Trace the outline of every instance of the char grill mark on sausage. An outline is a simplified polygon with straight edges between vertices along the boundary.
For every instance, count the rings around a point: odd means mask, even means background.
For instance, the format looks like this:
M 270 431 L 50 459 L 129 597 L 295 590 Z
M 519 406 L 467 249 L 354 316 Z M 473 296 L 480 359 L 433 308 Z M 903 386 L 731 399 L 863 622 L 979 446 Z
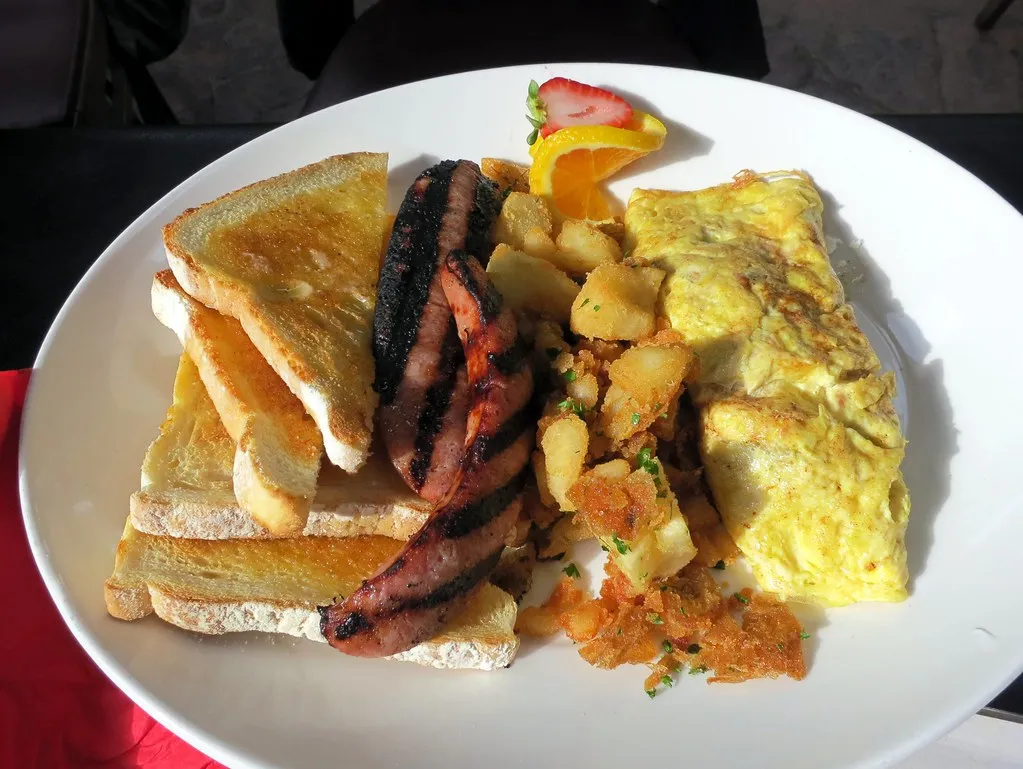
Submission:
M 381 398 L 380 419 L 388 455 L 406 482 L 425 499 L 436 502 L 452 489 L 458 471 L 469 399 L 463 367 L 465 359 L 440 280 L 440 267 L 451 250 L 465 250 L 482 260 L 488 256 L 490 228 L 501 204 L 495 186 L 482 176 L 477 166 L 469 161 L 445 161 L 424 172 L 413 184 L 401 205 L 382 267 L 374 325 L 374 352 L 377 368 L 374 386 Z
M 503 544 L 520 511 L 520 493 L 528 472 L 527 467 L 535 430 L 526 423 L 532 391 L 532 370 L 525 358 L 517 362 L 511 359 L 517 346 L 517 329 L 512 313 L 502 306 L 500 295 L 492 288 L 480 263 L 463 251 L 452 251 L 445 259 L 440 275 L 444 293 L 456 320 L 468 370 L 470 404 L 457 482 L 423 527 L 390 564 L 341 603 L 320 608 L 321 630 L 328 642 L 343 652 L 360 656 L 383 656 L 398 653 L 434 636 L 444 622 L 458 611 L 491 573 L 503 549 Z M 499 368 L 493 361 L 504 360 L 508 364 Z
M 459 369 L 464 365 L 464 356 L 458 338 L 457 329 L 452 319 L 442 345 L 436 380 L 427 388 L 423 407 L 420 413 L 414 444 L 414 454 L 409 467 L 409 473 L 413 481 L 413 487 L 419 490 L 423 489 L 432 461 L 436 440 L 445 426 L 445 419 L 457 398 L 455 391 L 458 381 Z M 465 413 L 465 395 L 463 394 L 452 415 Z M 458 419 L 458 428 L 462 427 L 463 419 Z

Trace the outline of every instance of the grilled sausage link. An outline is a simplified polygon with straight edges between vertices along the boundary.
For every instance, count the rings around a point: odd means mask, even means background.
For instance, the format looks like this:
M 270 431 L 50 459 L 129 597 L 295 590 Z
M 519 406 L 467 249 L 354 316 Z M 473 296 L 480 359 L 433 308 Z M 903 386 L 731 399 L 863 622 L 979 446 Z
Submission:
M 497 565 L 507 535 L 516 520 L 535 429 L 528 416 L 534 379 L 529 362 L 518 342 L 516 322 L 476 259 L 459 250 L 448 253 L 441 271 L 441 286 L 455 319 L 467 362 L 469 409 L 457 483 L 420 530 L 391 563 L 340 604 L 320 608 L 322 634 L 332 646 L 351 655 L 371 657 L 394 655 L 434 636 L 444 623 L 459 611 Z
M 439 502 L 454 486 L 462 453 L 469 399 L 462 347 L 441 282 L 442 265 L 453 250 L 463 250 L 482 261 L 489 255 L 489 230 L 501 206 L 497 190 L 473 162 L 448 160 L 424 171 L 410 187 L 399 210 L 382 267 L 374 323 L 375 388 L 380 396 L 380 422 L 385 445 L 392 462 L 408 485 L 422 497 L 432 502 Z

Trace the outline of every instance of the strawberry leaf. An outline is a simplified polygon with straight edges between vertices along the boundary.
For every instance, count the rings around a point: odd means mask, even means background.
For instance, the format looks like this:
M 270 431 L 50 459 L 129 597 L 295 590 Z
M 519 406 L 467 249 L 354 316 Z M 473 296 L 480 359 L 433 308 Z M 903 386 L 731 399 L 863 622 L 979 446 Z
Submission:
M 529 84 L 526 104 L 529 114 L 525 117 L 533 129 L 527 138 L 527 142 L 530 146 L 535 143 L 547 120 L 546 108 L 544 102 L 539 97 L 539 86 L 535 80 L 531 80 Z

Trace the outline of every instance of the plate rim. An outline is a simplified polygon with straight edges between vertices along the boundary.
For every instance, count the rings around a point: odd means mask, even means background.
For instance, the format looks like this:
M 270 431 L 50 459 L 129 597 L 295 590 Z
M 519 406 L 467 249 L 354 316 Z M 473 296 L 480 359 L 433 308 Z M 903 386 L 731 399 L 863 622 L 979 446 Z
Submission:
M 952 159 L 922 141 L 869 115 L 815 96 L 768 83 L 721 74 L 654 65 L 592 62 L 547 62 L 472 70 L 417 80 L 367 94 L 296 118 L 249 140 L 196 170 L 149 205 L 99 253 L 68 295 L 50 325 L 33 362 L 19 429 L 18 468 L 18 491 L 22 519 L 33 560 L 54 605 L 75 640 L 113 684 L 155 720 L 190 745 L 227 766 L 261 769 L 277 769 L 275 765 L 209 733 L 207 729 L 163 702 L 125 669 L 85 627 L 49 558 L 48 547 L 40 533 L 30 501 L 25 439 L 34 421 L 37 400 L 36 373 L 43 365 L 67 316 L 105 262 L 143 227 L 155 219 L 153 212 L 195 181 L 239 153 L 251 151 L 253 147 L 295 124 L 326 112 L 347 110 L 353 105 L 401 90 L 487 73 L 526 72 L 555 67 L 612 71 L 624 69 L 657 72 L 660 77 L 737 81 L 744 87 L 775 90 L 813 105 L 813 109 L 830 109 L 843 114 L 845 122 L 856 122 L 912 143 L 916 149 L 928 153 L 930 162 L 944 163 L 949 170 L 959 174 L 961 183 L 978 185 L 1005 206 L 1009 214 L 1023 220 L 1022 213 L 983 180 Z M 883 750 L 846 767 L 857 769 L 896 763 L 943 737 L 980 710 L 1023 672 L 1023 649 L 1012 673 L 1004 677 L 996 690 L 945 709 L 945 715 Z

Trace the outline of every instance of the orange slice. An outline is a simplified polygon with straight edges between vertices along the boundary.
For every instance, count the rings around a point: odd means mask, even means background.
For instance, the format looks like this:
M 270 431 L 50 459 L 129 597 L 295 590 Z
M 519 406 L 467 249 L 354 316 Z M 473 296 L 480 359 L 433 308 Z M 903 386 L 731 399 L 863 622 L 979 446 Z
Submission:
M 665 126 L 650 114 L 634 111 L 632 120 L 625 127 L 617 128 L 606 126 L 576 126 L 561 129 L 534 143 L 529 151 L 533 159 L 529 179 L 531 193 L 545 197 L 561 216 L 594 221 L 605 220 L 613 215 L 610 204 L 599 184 L 634 161 L 662 147 L 666 136 Z

